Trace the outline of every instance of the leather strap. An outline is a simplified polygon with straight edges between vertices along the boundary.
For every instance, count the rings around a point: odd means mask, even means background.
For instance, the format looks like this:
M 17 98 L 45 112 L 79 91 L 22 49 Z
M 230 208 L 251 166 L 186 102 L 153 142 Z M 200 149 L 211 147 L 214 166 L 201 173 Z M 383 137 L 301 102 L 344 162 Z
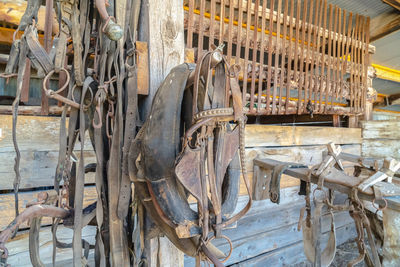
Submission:
M 59 40 L 57 44 L 56 54 L 55 61 L 55 69 L 58 73 L 64 66 L 64 64 L 66 53 L 67 38 L 68 38 L 70 34 L 71 20 L 74 10 L 74 6 L 75 0 L 65 0 L 60 2 L 60 8 L 61 17 L 60 22 L 60 27 Z
M 82 237 L 82 229 L 83 225 L 82 220 L 83 208 L 84 186 L 85 173 L 84 156 L 85 129 L 86 128 L 85 121 L 85 114 L 87 107 L 85 101 L 85 96 L 90 84 L 94 80 L 90 77 L 88 77 L 83 85 L 82 89 L 79 116 L 80 128 L 79 126 L 80 148 L 80 156 L 78 164 L 78 172 L 75 187 L 74 212 L 74 223 L 73 246 L 73 258 L 74 266 L 77 267 L 82 265 L 82 245 L 81 241 Z
M 15 201 L 15 208 L 16 216 L 20 215 L 19 214 L 19 203 L 18 196 L 19 186 L 21 178 L 19 167 L 20 163 L 20 153 L 17 141 L 17 135 L 16 130 L 18 114 L 18 110 L 21 92 L 22 91 L 23 79 L 26 69 L 26 58 L 28 51 L 28 47 L 25 38 L 25 33 L 21 40 L 19 54 L 18 72 L 17 83 L 16 96 L 13 102 L 12 107 L 12 136 L 14 148 L 16 153 L 14 167 L 15 175 L 14 184 L 13 182 Z

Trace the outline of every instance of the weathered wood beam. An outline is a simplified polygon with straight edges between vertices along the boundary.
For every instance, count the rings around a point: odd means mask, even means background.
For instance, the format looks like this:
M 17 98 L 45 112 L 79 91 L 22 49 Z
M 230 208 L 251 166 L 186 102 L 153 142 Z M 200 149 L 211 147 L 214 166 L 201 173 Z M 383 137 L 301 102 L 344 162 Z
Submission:
M 400 10 L 400 0 L 381 0 L 385 3 L 388 4 L 393 7 L 399 10 Z
M 148 95 L 142 109 L 142 117 L 146 118 L 150 110 L 153 98 L 158 88 L 165 78 L 174 67 L 184 62 L 184 31 L 183 22 L 184 18 L 183 9 L 183 0 L 172 0 L 168 1 L 160 0 L 143 0 L 141 8 L 139 40 L 148 42 L 149 76 L 149 86 Z M 148 266 L 175 266 L 179 267 L 183 266 L 183 253 L 179 250 L 165 237 L 159 237 L 150 240 L 149 247 L 146 247 L 146 254 L 148 251 Z
M 27 2 L 18 0 L 14 1 L 4 0 L 0 0 L 0 22 L 4 22 L 18 26 L 27 6 Z M 38 30 L 44 32 L 45 24 L 45 7 L 41 6 L 38 13 L 38 19 L 37 26 Z M 52 32 L 54 35 L 58 33 L 59 29 L 58 21 L 55 13 L 53 9 L 53 19 Z
M 386 36 L 391 33 L 400 29 L 400 12 L 398 11 L 394 11 L 392 12 L 384 13 L 376 17 L 371 20 L 370 30 L 371 42 L 382 38 Z
M 400 70 L 393 69 L 388 67 L 376 64 L 372 64 L 372 67 L 375 69 L 376 73 L 376 77 L 380 79 L 392 81 L 400 83 Z

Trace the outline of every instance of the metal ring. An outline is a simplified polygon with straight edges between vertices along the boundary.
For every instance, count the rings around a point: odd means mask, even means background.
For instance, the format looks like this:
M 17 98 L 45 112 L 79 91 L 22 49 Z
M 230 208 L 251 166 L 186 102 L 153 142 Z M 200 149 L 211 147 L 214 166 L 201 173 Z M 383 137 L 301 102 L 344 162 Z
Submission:
M 236 78 L 240 72 L 241 70 L 241 66 L 237 64 L 234 64 L 230 66 L 228 72 L 229 70 L 229 76 L 233 78 Z
M 217 239 L 223 239 L 227 240 L 228 244 L 229 244 L 230 248 L 229 254 L 225 257 L 225 259 L 221 261 L 223 263 L 227 261 L 230 257 L 232 253 L 233 249 L 233 245 L 231 241 L 227 236 L 223 235 L 222 235 Z M 212 236 L 206 243 L 206 245 L 213 240 L 217 238 L 214 236 Z
M 372 202 L 372 206 L 378 210 L 376 211 L 382 211 L 386 209 L 388 205 L 387 201 L 385 198 L 381 198 L 384 200 L 385 204 L 386 205 L 382 208 L 378 205 L 377 207 L 375 204 L 376 198 L 374 198 Z
M 65 83 L 61 88 L 56 91 L 54 91 L 46 87 L 47 85 L 47 83 L 52 75 L 54 74 L 55 70 L 51 70 L 45 77 L 43 81 L 43 88 L 47 95 L 58 94 L 66 89 L 69 83 L 70 79 L 70 75 L 68 71 L 64 68 L 61 68 L 60 71 L 64 71 L 66 74 L 67 78 Z
M 314 189 L 312 193 L 313 194 L 313 198 L 314 200 L 316 199 L 315 196 L 315 192 L 318 191 L 322 191 L 324 194 L 324 199 L 322 200 L 328 199 L 328 197 L 326 191 L 322 189 L 317 187 L 317 188 Z

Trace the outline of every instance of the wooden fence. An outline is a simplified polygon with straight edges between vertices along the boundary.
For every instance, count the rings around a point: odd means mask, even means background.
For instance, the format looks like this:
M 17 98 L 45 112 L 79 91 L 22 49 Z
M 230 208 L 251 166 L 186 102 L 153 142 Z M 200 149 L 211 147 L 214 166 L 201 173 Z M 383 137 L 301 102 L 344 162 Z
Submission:
M 278 0 L 270 1 L 256 0 L 252 1 L 238 0 L 184 0 L 186 40 L 187 48 L 197 48 L 199 58 L 205 50 L 211 49 L 215 46 L 224 45 L 224 53 L 231 64 L 237 64 L 242 68 L 239 76 L 247 112 L 252 115 L 301 114 L 333 114 L 346 115 L 363 114 L 366 101 L 366 96 L 370 46 L 369 45 L 369 32 L 370 18 L 352 13 L 327 3 L 327 0 Z

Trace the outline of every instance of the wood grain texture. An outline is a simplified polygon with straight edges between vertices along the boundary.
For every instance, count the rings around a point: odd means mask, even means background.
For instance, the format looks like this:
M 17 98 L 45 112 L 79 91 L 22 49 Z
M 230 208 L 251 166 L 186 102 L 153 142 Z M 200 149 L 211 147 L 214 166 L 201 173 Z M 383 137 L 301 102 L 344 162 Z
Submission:
M 19 233 L 13 240 L 6 244 L 9 251 L 8 263 L 12 266 L 28 267 L 32 266 L 29 254 L 29 231 Z M 43 227 L 40 232 L 39 237 L 40 257 L 43 263 L 47 266 L 51 266 L 52 260 L 52 238 L 51 227 Z M 63 249 L 57 248 L 57 257 L 55 266 L 59 267 L 62 266 L 72 266 L 72 249 Z M 60 242 L 71 243 L 72 241 L 73 230 L 72 230 L 61 225 L 58 227 L 57 236 Z M 93 226 L 88 226 L 82 229 L 82 237 L 91 244 L 95 243 L 96 228 Z M 89 255 L 88 261 L 90 266 L 95 266 L 93 249 Z
M 144 119 L 146 116 L 150 109 L 153 98 L 158 88 L 171 69 L 184 62 L 184 28 L 183 24 L 184 20 L 183 5 L 183 1 L 181 0 L 170 1 L 154 0 L 147 0 L 148 4 L 148 29 L 147 34 L 143 32 L 144 38 L 148 42 L 149 54 L 149 73 L 150 77 L 149 90 L 149 95 L 145 101 L 144 110 Z
M 362 156 L 365 157 L 375 157 L 380 158 L 391 157 L 400 160 L 400 142 L 397 140 L 391 140 L 367 139 L 363 141 L 362 148 Z
M 59 138 L 59 117 L 20 116 L 19 115 L 17 123 L 17 140 L 21 153 L 21 182 L 20 189 L 49 186 L 53 186 L 56 167 L 58 162 Z M 8 115 L 0 116 L 0 163 L 0 190 L 9 190 L 13 189 L 13 183 L 15 175 L 13 167 L 15 154 L 12 139 L 12 116 Z M 84 153 L 87 158 L 87 163 L 96 163 L 94 151 L 87 133 L 85 140 L 85 151 Z M 90 172 L 87 176 L 86 183 L 94 183 L 94 174 Z M 81 149 L 78 141 L 75 150 Z M 79 152 L 75 154 L 79 159 Z
M 361 144 L 362 141 L 361 136 L 361 129 L 353 128 L 314 127 L 290 126 L 252 125 L 246 125 L 246 147 L 280 146 L 290 146 L 313 145 L 325 145 L 333 141 L 336 144 Z
M 371 37 L 371 41 L 375 41 L 384 37 L 395 31 L 399 30 L 400 28 L 400 16 L 397 10 L 393 12 L 389 12 L 380 14 L 379 16 L 375 17 L 371 20 L 370 33 Z
M 1 194 L 0 197 L 0 231 L 4 229 L 15 217 L 14 202 L 14 194 L 11 193 L 7 194 Z M 20 211 L 23 211 L 25 208 L 27 203 L 34 201 L 37 198 L 37 194 L 44 191 L 35 191 L 31 192 L 25 192 L 19 193 L 19 203 Z M 97 199 L 97 195 L 96 190 L 94 186 L 85 187 L 84 198 L 84 207 L 96 201 Z M 51 224 L 51 218 L 46 218 L 42 220 L 42 224 L 47 225 Z M 27 223 L 23 223 L 20 227 L 20 229 L 28 228 Z
M 17 122 L 17 142 L 21 151 L 58 151 L 59 147 L 59 129 L 60 119 L 59 117 L 25 116 L 19 116 Z M 0 139 L 0 153 L 5 152 L 14 152 L 14 149 L 12 141 L 12 115 L 2 115 L 0 118 L 0 126 L 2 139 Z M 85 139 L 85 149 L 89 150 L 93 150 L 88 133 Z M 75 149 L 80 149 L 79 141 L 76 145 Z M 67 124 L 68 126 L 68 119 Z
M 141 42 L 137 41 L 136 43 L 137 55 L 137 86 L 138 94 L 143 95 L 148 95 L 149 89 L 149 62 L 148 47 L 146 42 Z
M 184 62 L 185 57 L 184 50 L 184 25 L 183 0 L 164 1 L 162 0 L 147 0 L 143 2 L 147 7 L 141 10 L 145 21 L 143 26 L 148 28 L 147 33 L 142 33 L 142 40 L 148 42 L 149 64 L 149 92 L 142 109 L 142 118 L 146 118 L 151 108 L 153 98 L 158 88 L 165 78 L 174 67 Z M 165 236 L 161 238 L 151 240 L 150 250 L 151 254 L 156 253 L 159 257 L 151 257 L 149 266 L 158 266 L 158 262 L 163 266 L 183 266 L 183 253 L 176 248 Z M 156 243 L 160 245 L 160 251 L 159 247 Z
M 298 244 L 299 246 L 296 251 L 299 256 L 287 255 L 285 261 L 292 261 L 292 264 L 302 260 L 304 256 L 302 242 L 302 233 L 297 231 L 297 226 L 300 209 L 305 205 L 304 197 L 297 194 L 298 188 L 286 188 L 281 191 L 282 201 L 280 205 L 276 205 L 268 200 L 256 201 L 246 216 L 239 220 L 235 228 L 224 230 L 223 234 L 229 237 L 232 241 L 234 250 L 232 256 L 225 264 L 227 266 L 245 261 L 266 253 L 277 254 L 286 247 Z M 346 211 L 335 214 L 335 224 L 338 229 L 349 227 L 350 229 L 343 234 L 339 239 L 340 244 L 355 236 L 354 228 L 348 226 L 352 225 L 352 220 Z M 322 220 L 322 230 L 325 234 L 323 240 L 325 243 L 330 224 L 330 217 L 325 214 Z M 225 240 L 214 240 L 212 243 L 224 252 L 228 251 L 229 247 Z M 194 266 L 194 259 L 187 257 L 185 259 L 185 266 Z M 240 198 L 237 210 L 241 208 L 245 203 L 245 198 Z M 344 200 L 343 196 L 337 196 L 338 203 Z M 266 266 L 281 266 L 281 263 L 276 265 L 263 265 Z M 250 264 L 242 266 L 254 266 Z M 280 260 L 278 256 L 275 260 Z
M 313 146 L 304 146 L 282 147 L 264 147 L 246 148 L 246 167 L 248 171 L 248 176 L 251 182 L 253 181 L 253 160 L 258 157 L 262 159 L 265 158 L 272 159 L 284 162 L 292 162 L 306 165 L 311 167 L 322 162 L 323 154 L 327 149 L 325 145 L 321 145 L 319 146 L 315 145 Z M 300 180 L 296 178 L 283 174 L 281 180 L 281 188 L 286 188 L 300 185 Z M 355 144 L 353 145 L 342 145 L 342 151 L 346 153 L 357 155 L 361 155 L 361 144 Z M 240 195 L 246 195 L 247 193 L 243 180 L 241 178 L 240 187 Z M 353 168 L 348 163 L 344 162 L 344 166 L 347 173 L 350 174 L 353 172 Z
M 363 121 L 362 124 L 362 137 L 364 140 L 367 139 L 380 139 L 399 140 L 400 138 L 400 121 L 393 120 L 389 120 L 387 121 Z
M 21 19 L 25 11 L 27 5 L 26 1 L 17 0 L 13 1 L 5 0 L 0 0 L 0 21 L 9 23 L 18 26 Z M 45 7 L 41 6 L 38 13 L 38 20 L 37 27 L 39 31 L 44 31 L 45 21 Z M 57 34 L 59 30 L 58 20 L 55 13 L 53 9 L 53 23 L 52 30 L 53 34 Z M 10 44 L 12 41 L 10 39 Z
M 25 151 L 21 152 L 21 166 L 20 171 L 22 179 L 21 178 L 20 189 L 31 189 L 38 187 L 53 186 L 56 168 L 58 160 L 58 151 L 36 151 L 32 150 L 30 151 Z M 13 167 L 15 154 L 12 152 L 0 152 L 0 190 L 13 190 L 13 183 L 15 175 Z M 95 163 L 96 159 L 93 151 L 85 151 L 84 154 L 86 163 Z M 85 184 L 92 184 L 95 182 L 94 173 L 87 173 L 85 176 Z M 80 154 L 75 154 L 79 158 Z

